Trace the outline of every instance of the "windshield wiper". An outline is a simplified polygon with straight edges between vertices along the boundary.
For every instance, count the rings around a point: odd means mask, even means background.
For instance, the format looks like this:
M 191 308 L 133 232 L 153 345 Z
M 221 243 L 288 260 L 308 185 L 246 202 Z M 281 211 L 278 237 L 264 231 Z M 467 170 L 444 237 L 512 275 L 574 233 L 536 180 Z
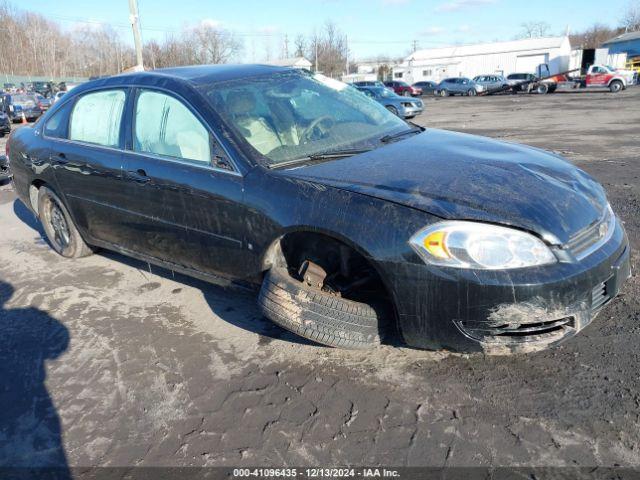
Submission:
M 272 169 L 285 167 L 293 165 L 317 162 L 334 159 L 343 158 L 367 152 L 371 150 L 370 148 L 366 149 L 353 149 L 333 150 L 311 154 L 307 156 L 296 159 L 275 163 L 268 165 L 268 168 Z
M 423 132 L 425 129 L 419 126 L 416 126 L 412 128 L 395 134 L 386 135 L 379 139 L 381 143 L 387 143 L 391 141 L 402 137 L 411 134 L 415 134 Z

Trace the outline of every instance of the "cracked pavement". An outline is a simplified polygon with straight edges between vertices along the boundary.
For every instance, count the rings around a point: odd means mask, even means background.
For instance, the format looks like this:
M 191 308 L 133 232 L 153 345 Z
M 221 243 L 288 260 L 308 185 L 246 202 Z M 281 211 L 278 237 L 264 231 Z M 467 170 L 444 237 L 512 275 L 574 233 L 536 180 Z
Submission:
M 165 466 L 236 465 L 305 466 L 369 465 L 418 466 L 640 466 L 640 392 L 638 339 L 640 303 L 637 269 L 640 243 L 640 136 L 639 87 L 614 95 L 606 93 L 570 93 L 553 95 L 426 99 L 426 112 L 416 120 L 421 124 L 502 138 L 561 152 L 604 184 L 614 208 L 625 222 L 631 243 L 634 275 L 618 298 L 582 333 L 554 350 L 505 358 L 422 351 L 385 345 L 366 352 L 336 350 L 312 344 L 269 323 L 258 312 L 255 293 L 211 285 L 108 252 L 73 261 L 58 256 L 47 246 L 36 218 L 16 200 L 9 183 L 0 186 L 0 336 L 6 345 L 0 351 L 0 465 Z

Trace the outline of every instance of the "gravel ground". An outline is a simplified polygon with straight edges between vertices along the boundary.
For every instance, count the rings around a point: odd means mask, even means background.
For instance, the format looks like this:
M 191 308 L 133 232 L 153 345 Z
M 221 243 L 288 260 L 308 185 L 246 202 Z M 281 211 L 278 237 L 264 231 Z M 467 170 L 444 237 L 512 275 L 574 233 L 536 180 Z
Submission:
M 308 465 L 481 466 L 640 466 L 638 323 L 640 319 L 640 283 L 635 273 L 618 298 L 581 334 L 556 349 L 522 356 L 490 357 L 382 346 L 368 352 L 339 351 L 307 343 L 261 319 L 253 293 L 222 289 L 107 252 L 71 262 L 58 256 L 44 243 L 39 223 L 15 198 L 10 185 L 0 186 L 0 362 L 0 465 L 24 464 L 90 466 Z M 640 244 L 640 87 L 617 94 L 581 92 L 549 95 L 430 99 L 417 123 L 516 141 L 560 152 L 604 183 L 614 208 L 624 221 L 634 250 L 632 261 L 635 272 Z

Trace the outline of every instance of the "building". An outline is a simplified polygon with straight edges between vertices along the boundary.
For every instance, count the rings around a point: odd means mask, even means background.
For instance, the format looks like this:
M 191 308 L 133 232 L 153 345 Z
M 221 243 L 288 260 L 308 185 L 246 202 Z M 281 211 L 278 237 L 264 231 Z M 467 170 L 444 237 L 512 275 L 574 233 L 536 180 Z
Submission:
M 635 32 L 630 32 L 622 34 L 603 43 L 603 47 L 609 48 L 609 54 L 626 54 L 628 58 L 640 57 L 640 31 Z
M 391 76 L 392 69 L 398 66 L 402 62 L 399 60 L 364 60 L 355 62 L 355 73 L 352 73 L 342 76 L 342 82 L 352 83 L 358 81 L 365 81 L 388 80 Z
M 291 58 L 288 58 L 276 60 L 268 62 L 271 65 L 285 67 L 297 68 L 302 69 L 311 70 L 312 64 L 310 61 L 303 57 L 295 57 Z
M 406 57 L 403 63 L 393 69 L 393 78 L 411 83 L 424 80 L 439 81 L 448 77 L 473 77 L 484 74 L 495 74 L 508 75 L 512 73 L 535 73 L 539 64 L 547 64 L 551 73 L 557 73 L 568 70 L 571 48 L 568 36 L 562 37 L 540 38 L 472 45 L 457 46 L 419 50 Z

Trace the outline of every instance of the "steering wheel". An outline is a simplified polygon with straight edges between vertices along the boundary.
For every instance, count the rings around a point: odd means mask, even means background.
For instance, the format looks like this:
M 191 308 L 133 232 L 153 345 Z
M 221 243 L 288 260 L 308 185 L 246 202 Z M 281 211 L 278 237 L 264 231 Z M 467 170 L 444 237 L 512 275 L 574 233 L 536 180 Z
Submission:
M 300 137 L 302 143 L 307 143 L 313 139 L 313 134 L 316 129 L 320 130 L 320 133 L 324 133 L 335 124 L 334 120 L 329 116 L 325 115 L 315 119 L 305 128 Z M 326 124 L 324 129 L 318 128 L 324 123 Z

